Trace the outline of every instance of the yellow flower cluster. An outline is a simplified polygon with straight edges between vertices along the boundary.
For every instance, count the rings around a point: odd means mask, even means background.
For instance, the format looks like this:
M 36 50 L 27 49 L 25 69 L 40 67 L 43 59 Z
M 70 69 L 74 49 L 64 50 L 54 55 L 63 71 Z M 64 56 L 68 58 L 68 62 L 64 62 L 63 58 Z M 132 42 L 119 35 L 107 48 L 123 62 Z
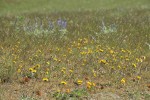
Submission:
M 96 84 L 92 82 L 90 82 L 88 81 L 86 86 L 87 86 L 88 89 L 92 89 L 91 88 L 96 86 Z

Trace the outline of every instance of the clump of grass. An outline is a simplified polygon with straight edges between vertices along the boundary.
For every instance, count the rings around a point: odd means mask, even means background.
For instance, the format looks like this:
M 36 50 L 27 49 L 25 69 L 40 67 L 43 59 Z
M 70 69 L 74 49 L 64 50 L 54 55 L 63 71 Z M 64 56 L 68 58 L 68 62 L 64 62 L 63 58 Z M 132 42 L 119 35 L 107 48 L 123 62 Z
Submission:
M 87 96 L 88 94 L 86 90 L 84 89 L 77 89 L 75 90 L 67 92 L 66 90 L 67 93 L 56 92 L 52 95 L 57 99 L 63 100 L 72 99 L 70 98 L 75 99 L 79 99 L 83 96 Z

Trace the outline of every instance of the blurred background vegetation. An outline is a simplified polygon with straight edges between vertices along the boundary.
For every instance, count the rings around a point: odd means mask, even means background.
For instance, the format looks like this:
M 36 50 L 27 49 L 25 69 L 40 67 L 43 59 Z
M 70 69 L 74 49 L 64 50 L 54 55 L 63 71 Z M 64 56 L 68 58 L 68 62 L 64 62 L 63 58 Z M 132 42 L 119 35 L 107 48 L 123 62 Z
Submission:
M 119 9 L 126 8 L 149 9 L 150 5 L 150 1 L 148 0 L 0 0 L 0 15 L 5 15 L 25 13 L 33 12 L 44 13 L 56 12 L 65 11 L 84 11 L 91 10 L 108 9 L 113 9 L 117 8 Z

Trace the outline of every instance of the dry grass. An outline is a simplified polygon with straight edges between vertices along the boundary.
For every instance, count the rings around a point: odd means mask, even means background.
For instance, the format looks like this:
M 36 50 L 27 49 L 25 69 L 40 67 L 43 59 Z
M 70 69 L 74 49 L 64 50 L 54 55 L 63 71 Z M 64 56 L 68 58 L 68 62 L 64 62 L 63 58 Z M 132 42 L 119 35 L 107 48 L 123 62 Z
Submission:
M 3 100 L 21 100 L 19 99 L 28 100 L 42 100 L 62 99 L 62 100 L 71 98 L 76 99 L 86 99 L 90 98 L 105 99 L 134 99 L 145 100 L 150 98 L 149 89 L 150 80 L 149 74 L 150 70 L 149 53 L 149 49 L 146 43 L 150 43 L 149 28 L 149 10 L 145 9 L 141 10 L 131 9 L 124 9 L 121 11 L 117 9 L 110 10 L 77 12 L 68 12 L 45 14 L 40 14 L 36 13 L 19 16 L 10 16 L 0 17 L 1 24 L 0 27 L 0 67 L 1 92 L 0 97 Z M 61 18 L 61 26 L 56 22 Z M 51 27 L 49 22 L 52 22 L 53 27 Z M 64 25 L 65 21 L 67 22 L 67 26 Z

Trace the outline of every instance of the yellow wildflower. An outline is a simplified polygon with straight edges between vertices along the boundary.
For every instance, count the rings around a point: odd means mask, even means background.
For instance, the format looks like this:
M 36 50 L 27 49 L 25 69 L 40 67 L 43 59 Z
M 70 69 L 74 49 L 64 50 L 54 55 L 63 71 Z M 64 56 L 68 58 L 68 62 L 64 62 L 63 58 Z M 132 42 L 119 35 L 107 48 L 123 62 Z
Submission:
M 125 57 L 121 56 L 119 57 L 122 59 Z
M 29 58 L 30 61 L 32 61 L 32 58 Z
M 94 52 L 90 49 L 89 48 L 87 54 L 92 54 Z
M 36 57 L 38 57 L 37 53 L 35 56 Z
M 127 51 L 130 56 L 131 52 L 131 51 L 127 50 Z
M 47 76 L 49 72 L 47 71 L 45 73 Z
M 43 51 L 39 50 L 37 51 L 40 53 Z
M 141 62 L 143 62 L 143 59 L 141 58 L 138 60 Z
M 21 69 L 18 69 L 17 72 L 20 73 L 21 71 Z
M 138 66 L 134 63 L 132 63 L 132 66 L 136 68 Z
M 87 85 L 87 88 L 90 89 L 91 87 L 91 85 Z
M 96 77 L 97 76 L 96 73 L 93 73 L 93 76 Z
M 100 52 L 103 52 L 105 50 L 99 49 Z
M 113 54 L 115 52 L 112 50 L 110 50 L 110 53 Z
M 72 53 L 72 49 L 70 48 L 68 48 L 68 52 L 71 53 Z
M 118 65 L 118 68 L 121 69 L 121 67 L 122 66 Z
M 66 93 L 70 93 L 70 89 L 66 89 Z
M 45 77 L 41 80 L 45 81 L 48 81 L 48 78 Z
M 66 68 L 64 67 L 61 69 L 66 70 Z
M 85 55 L 87 53 L 83 51 L 79 53 L 82 55 Z
M 14 61 L 12 62 L 16 64 L 16 61 Z
M 92 82 L 87 82 L 87 88 L 89 89 L 96 86 L 96 84 Z
M 96 77 L 97 76 L 95 71 L 94 70 L 93 68 L 92 72 L 94 77 Z
M 145 60 L 147 58 L 144 56 L 142 56 L 141 59 Z
M 59 61 L 58 60 L 56 57 L 52 59 L 55 61 Z
M 129 58 L 124 59 L 127 61 L 129 61 Z
M 136 61 L 139 62 L 140 61 L 139 58 L 136 58 Z
M 88 43 L 88 39 L 86 38 L 84 38 L 84 44 L 87 44 Z
M 126 52 L 123 48 L 121 51 L 125 53 Z
M 122 78 L 121 81 L 122 84 L 125 84 L 126 82 L 125 78 Z
M 70 73 L 74 72 L 72 71 L 74 70 L 69 70 Z
M 24 66 L 20 65 L 19 64 L 19 68 L 22 68 Z
M 106 64 L 106 60 L 99 60 L 99 63 Z
M 86 65 L 84 64 L 86 63 L 82 63 L 82 66 Z
M 95 87 L 97 85 L 94 83 L 91 84 Z
M 88 81 L 87 84 L 88 85 L 90 85 L 91 87 L 92 83 Z
M 64 75 L 66 73 L 65 70 L 62 69 L 61 71 Z
M 50 65 L 50 62 L 45 62 L 49 65 Z
M 62 81 L 61 80 L 61 84 L 66 85 L 67 83 L 68 82 Z
M 84 82 L 82 80 L 78 80 L 77 83 L 79 85 L 80 85 Z
M 20 41 L 16 42 L 19 44 L 20 44 Z
M 35 70 L 33 68 L 29 68 L 29 71 Z
M 58 93 L 62 91 L 58 89 L 57 91 Z
M 135 77 L 139 80 L 142 78 L 139 76 Z
M 35 70 L 30 71 L 33 73 L 34 73 L 38 72 Z
M 40 64 L 37 64 L 36 67 L 39 68 L 40 68 Z

